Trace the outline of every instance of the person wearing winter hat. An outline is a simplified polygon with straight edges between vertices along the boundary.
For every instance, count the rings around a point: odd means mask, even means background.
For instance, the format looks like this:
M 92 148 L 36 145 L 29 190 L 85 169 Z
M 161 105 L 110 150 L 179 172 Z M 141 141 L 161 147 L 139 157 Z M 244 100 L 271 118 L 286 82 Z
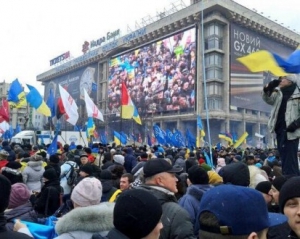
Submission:
M 60 204 L 60 197 L 61 191 L 60 182 L 57 176 L 56 172 L 53 168 L 49 168 L 43 173 L 43 177 L 44 185 L 41 190 L 41 192 L 37 193 L 33 192 L 33 193 L 30 198 L 30 200 L 32 203 L 35 210 L 39 215 L 37 216 L 42 217 L 46 217 L 52 215 L 59 208 Z
M 118 198 L 116 202 L 113 214 L 113 221 L 115 228 L 110 231 L 107 236 L 110 239 L 120 238 L 137 239 L 158 239 L 160 236 L 160 232 L 163 227 L 161 220 L 162 214 L 162 207 L 157 199 L 153 195 L 146 191 L 141 189 L 137 189 L 133 190 L 129 190 L 121 194 Z
M 116 164 L 124 165 L 125 159 L 125 157 L 123 155 L 119 154 L 115 154 L 114 156 L 113 154 L 113 159 Z
M 271 203 L 272 199 L 272 189 L 271 191 L 272 186 L 271 182 L 267 181 L 263 181 L 259 183 L 258 183 L 255 188 L 257 191 L 261 192 L 267 205 Z
M 6 219 L 4 215 L 4 210 L 8 207 L 10 198 L 11 188 L 11 184 L 9 180 L 4 176 L 0 174 L 0 225 L 0 238 L 3 239 L 12 239 L 10 238 L 19 239 L 25 239 L 32 238 L 32 236 L 29 231 L 24 224 L 20 224 L 18 221 L 16 224 L 16 230 L 20 232 L 13 231 L 8 231 L 6 228 Z M 31 236 L 29 236 L 25 234 L 29 234 Z M 25 232 L 23 233 L 19 233 L 21 232 Z
M 61 173 L 60 160 L 58 155 L 56 154 L 54 154 L 50 156 L 48 165 L 45 167 L 45 171 L 46 170 L 50 168 L 53 168 L 55 171 L 58 178 L 60 177 Z
M 280 190 L 279 199 L 279 204 L 280 212 L 288 217 L 288 222 L 284 225 L 275 227 L 270 229 L 268 233 L 268 238 L 300 238 L 300 229 L 299 225 L 300 215 L 300 178 L 299 176 L 293 177 L 287 180 L 282 186 Z
M 265 238 L 269 227 L 285 223 L 287 219 L 283 214 L 268 213 L 265 202 L 260 192 L 251 188 L 227 184 L 218 186 L 211 189 L 203 195 L 200 205 L 199 221 L 200 225 L 199 238 L 204 239 L 212 238 L 216 239 L 229 238 Z
M 10 209 L 18 207 L 28 202 L 31 194 L 30 191 L 26 185 L 22 183 L 16 183 L 12 185 L 8 208 Z
M 109 202 L 114 202 L 116 198 L 116 196 L 120 194 L 122 191 L 119 189 L 113 186 L 113 176 L 112 172 L 107 169 L 106 170 L 102 170 L 102 171 L 100 174 L 100 180 L 102 184 L 103 187 L 101 201 L 104 202 L 108 201 Z
M 277 148 L 279 152 L 282 164 L 282 171 L 283 175 L 295 175 L 299 176 L 300 174 L 298 163 L 298 154 L 297 156 L 300 133 L 300 115 L 298 106 L 300 102 L 300 99 L 296 96 L 299 94 L 298 83 L 298 75 L 293 74 L 284 76 L 277 80 L 273 80 L 264 87 L 262 97 L 267 104 L 272 105 L 272 109 L 268 124 L 269 131 L 272 133 L 276 132 Z
M 20 170 L 22 166 L 21 163 L 20 163 L 16 161 L 10 161 L 12 162 L 8 162 L 1 170 L 2 174 L 7 177 L 10 181 L 12 185 L 16 183 L 20 183 L 23 182 L 23 178 Z
M 208 173 L 200 166 L 196 165 L 191 167 L 188 171 L 188 177 L 187 181 L 188 187 L 185 195 L 179 199 L 179 205 L 188 211 L 189 214 L 191 218 L 194 228 L 194 233 L 196 237 L 198 234 L 199 228 L 199 224 L 197 218 L 197 217 L 199 213 L 199 207 L 202 196 L 209 190 L 214 186 L 209 185 L 209 178 Z
M 75 208 L 69 212 L 61 218 L 58 221 L 55 226 L 55 230 L 59 236 L 55 239 L 78 238 L 92 238 L 93 234 L 97 232 L 102 236 L 106 236 L 109 231 L 114 227 L 113 222 L 113 215 L 114 203 L 100 203 L 100 200 L 102 192 L 102 187 L 101 183 L 97 178 L 93 177 L 88 177 L 80 181 L 75 187 L 71 195 L 71 199 Z

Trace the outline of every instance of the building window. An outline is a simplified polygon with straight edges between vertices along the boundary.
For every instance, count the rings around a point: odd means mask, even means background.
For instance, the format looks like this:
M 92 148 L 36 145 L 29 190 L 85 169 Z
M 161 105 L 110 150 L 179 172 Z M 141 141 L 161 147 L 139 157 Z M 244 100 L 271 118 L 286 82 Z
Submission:
M 210 82 L 212 83 L 208 83 L 207 86 L 207 93 L 209 96 L 212 95 L 222 96 L 223 94 L 223 84 L 216 82 Z
M 214 49 L 223 49 L 223 33 L 224 27 L 221 25 L 215 22 L 205 26 L 204 32 L 205 44 L 205 50 Z
M 209 67 L 207 68 L 206 69 L 206 79 L 217 79 L 222 80 L 223 78 L 223 72 L 222 68 L 218 67 Z
M 208 109 L 211 110 L 221 110 L 223 109 L 223 105 L 222 98 L 218 97 L 208 97 Z
M 215 66 L 222 67 L 223 59 L 223 55 L 222 55 L 218 53 L 209 53 L 211 54 L 206 54 L 205 57 L 205 66 L 207 67 L 211 66 Z

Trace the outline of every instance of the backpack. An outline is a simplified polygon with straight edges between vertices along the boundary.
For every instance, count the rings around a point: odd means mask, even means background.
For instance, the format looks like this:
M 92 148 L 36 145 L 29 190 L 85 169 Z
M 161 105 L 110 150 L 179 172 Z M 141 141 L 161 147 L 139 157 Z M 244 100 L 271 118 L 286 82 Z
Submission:
M 67 184 L 71 186 L 73 186 L 77 178 L 77 176 L 78 176 L 74 166 L 71 164 L 66 162 L 66 164 L 70 165 L 70 169 L 69 170 L 65 175 L 67 180 Z

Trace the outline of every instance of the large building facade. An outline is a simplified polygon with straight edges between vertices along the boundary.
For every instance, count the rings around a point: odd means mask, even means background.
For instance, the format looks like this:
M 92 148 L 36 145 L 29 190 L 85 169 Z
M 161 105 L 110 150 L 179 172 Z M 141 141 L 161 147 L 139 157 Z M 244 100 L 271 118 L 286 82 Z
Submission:
M 163 14 L 159 20 L 119 38 L 115 38 L 105 45 L 105 39 L 101 39 L 98 47 L 89 49 L 81 56 L 37 76 L 37 80 L 42 81 L 45 86 L 46 100 L 51 88 L 58 99 L 58 83 L 67 89 L 79 107 L 80 118 L 78 122 L 79 127 L 84 125 L 87 119 L 85 109 L 83 90 L 85 88 L 91 97 L 104 114 L 105 122 L 96 122 L 97 128 L 106 132 L 110 139 L 114 130 L 124 132 L 129 135 L 133 134 L 136 138 L 145 139 L 147 135 L 152 133 L 152 124 L 157 124 L 163 129 L 178 129 L 184 132 L 189 129 L 194 135 L 198 134 L 196 121 L 197 115 L 201 116 L 204 129 L 208 133 L 208 122 L 212 145 L 219 142 L 218 134 L 222 132 L 234 134 L 238 137 L 247 130 L 249 135 L 248 142 L 255 147 L 260 140 L 255 134 L 266 136 L 265 141 L 268 145 L 272 145 L 272 138 L 267 129 L 267 121 L 270 114 L 270 107 L 261 100 L 261 92 L 263 85 L 274 78 L 268 72 L 252 73 L 237 61 L 237 58 L 258 50 L 267 50 L 285 57 L 295 50 L 300 41 L 300 36 L 294 32 L 271 20 L 231 0 L 212 0 L 208 1 L 191 1 L 191 5 L 171 14 Z M 126 83 L 127 88 L 143 122 L 141 126 L 130 120 L 122 120 L 120 117 L 121 83 Z M 69 130 L 74 127 L 63 122 L 60 128 Z

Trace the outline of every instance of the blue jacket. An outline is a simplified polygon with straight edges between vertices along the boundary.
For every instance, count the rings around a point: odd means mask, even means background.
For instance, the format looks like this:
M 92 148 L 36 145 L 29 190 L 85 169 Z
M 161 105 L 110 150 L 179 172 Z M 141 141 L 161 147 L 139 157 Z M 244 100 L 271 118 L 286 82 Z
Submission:
M 137 160 L 135 156 L 133 154 L 133 149 L 131 148 L 127 148 L 126 154 L 124 159 L 125 159 L 124 165 L 126 172 L 130 173 L 132 170 L 137 164 Z
M 187 210 L 191 218 L 191 220 L 193 224 L 194 230 L 194 234 L 198 236 L 199 230 L 200 229 L 199 224 L 198 215 L 200 211 L 200 203 L 201 199 L 205 192 L 206 192 L 214 186 L 210 185 L 202 185 L 198 184 L 196 185 L 192 185 L 187 188 L 187 192 L 186 193 L 179 201 L 179 205 L 183 207 L 183 208 Z

